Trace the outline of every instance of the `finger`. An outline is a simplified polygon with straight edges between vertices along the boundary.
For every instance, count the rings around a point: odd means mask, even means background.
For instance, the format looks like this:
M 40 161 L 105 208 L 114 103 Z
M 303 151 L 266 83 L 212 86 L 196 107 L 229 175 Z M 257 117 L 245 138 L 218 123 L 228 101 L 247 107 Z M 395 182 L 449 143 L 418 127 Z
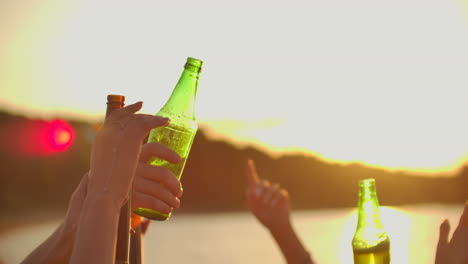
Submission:
M 254 161 L 250 159 L 247 161 L 246 171 L 247 179 L 248 186 L 255 186 L 259 181 L 258 173 L 257 173 Z
M 271 185 L 264 191 L 263 200 L 264 203 L 269 205 L 273 197 L 279 189 L 279 185 L 276 183 Z
M 170 121 L 168 118 L 159 116 L 150 115 L 138 114 L 134 114 L 134 115 L 132 119 L 132 123 L 128 126 L 132 128 L 134 128 L 130 130 L 139 133 L 135 136 L 143 138 L 142 139 L 148 135 L 151 129 L 158 127 L 166 126 L 168 125 Z
M 445 264 L 447 259 L 447 254 L 446 250 L 448 245 L 449 237 L 450 227 L 448 219 L 445 219 L 440 226 L 439 231 L 439 238 L 436 250 L 435 263 L 438 264 Z
M 125 132 L 124 138 L 128 139 L 123 141 L 129 144 L 132 144 L 137 141 L 140 146 L 143 141 L 143 139 L 147 137 L 150 132 L 152 128 L 158 127 L 167 126 L 170 122 L 168 118 L 157 116 L 136 114 L 128 117 L 128 122 L 123 121 L 121 122 L 113 122 L 119 124 L 126 123 L 124 125 L 120 125 Z
M 269 185 L 269 182 L 264 180 L 260 180 L 255 186 L 251 186 L 251 188 L 248 188 L 247 191 L 247 197 L 251 203 L 256 204 L 257 204 L 259 200 L 260 202 L 261 203 L 264 190 L 268 187 L 266 186 Z
M 439 229 L 439 233 L 438 248 L 442 248 L 446 246 L 448 244 L 449 240 L 450 225 L 448 219 L 445 219 L 441 224 Z
M 146 194 L 137 192 L 133 194 L 132 209 L 133 211 L 139 208 L 146 208 L 165 214 L 169 214 L 173 209 L 172 207 L 162 201 L 151 196 Z M 134 202 L 134 201 L 138 201 L 139 202 Z
M 286 200 L 288 196 L 288 194 L 286 190 L 280 188 L 277 192 L 276 191 L 271 199 L 270 204 L 271 207 L 275 207 L 276 206 L 281 202 Z
M 182 186 L 180 182 L 177 178 L 169 169 L 162 167 L 158 166 L 154 166 L 143 163 L 139 163 L 136 172 L 137 177 L 135 177 L 135 181 L 137 184 L 144 179 L 150 181 L 159 183 L 163 185 L 174 195 L 178 197 L 181 197 L 183 193 Z
M 133 104 L 131 104 L 119 109 L 117 109 L 111 113 L 107 120 L 117 120 L 127 116 L 130 114 L 136 113 L 138 111 L 142 108 L 143 102 L 140 101 Z
M 128 105 L 124 107 L 123 107 L 121 112 L 130 113 L 135 113 L 141 109 L 143 105 L 143 103 L 144 102 L 140 101 L 133 104 Z
M 263 201 L 263 197 L 266 191 L 269 187 L 270 185 L 269 181 L 265 180 L 260 180 L 256 186 L 254 194 L 257 199 L 262 199 Z
M 154 128 L 168 125 L 170 121 L 170 119 L 166 117 L 152 115 L 142 114 L 134 114 L 136 120 L 144 126 L 146 126 L 146 128 Z
M 178 153 L 166 146 L 156 142 L 152 142 L 150 143 L 144 144 L 142 147 L 140 156 L 140 160 L 145 163 L 149 162 L 152 158 L 157 157 L 172 163 L 180 163 L 182 159 Z
M 165 203 L 174 208 L 180 208 L 180 202 L 179 198 L 170 191 L 167 187 L 160 183 L 143 178 L 138 179 L 140 180 L 134 182 L 133 187 L 133 193 L 142 193 L 146 195 L 150 196 L 154 199 L 160 200 Z M 135 204 L 139 202 L 138 200 L 135 200 Z

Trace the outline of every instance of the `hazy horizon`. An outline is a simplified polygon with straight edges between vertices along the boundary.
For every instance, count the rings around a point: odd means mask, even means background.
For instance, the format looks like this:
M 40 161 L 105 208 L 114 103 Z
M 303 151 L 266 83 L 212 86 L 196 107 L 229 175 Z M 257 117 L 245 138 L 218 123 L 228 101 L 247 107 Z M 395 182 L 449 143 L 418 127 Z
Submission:
M 355 160 L 339 160 L 324 156 L 314 151 L 299 147 L 275 147 L 252 138 L 237 138 L 232 135 L 223 133 L 215 128 L 211 127 L 209 123 L 199 122 L 199 129 L 203 130 L 204 135 L 211 140 L 225 142 L 238 148 L 252 147 L 272 157 L 277 158 L 287 155 L 300 155 L 309 156 L 330 164 L 339 164 L 343 165 L 358 164 L 370 168 L 380 169 L 391 172 L 407 172 L 414 176 L 421 176 L 438 177 L 442 176 L 451 177 L 456 176 L 460 169 L 468 165 L 468 160 L 462 160 L 450 168 L 446 168 L 438 170 L 430 169 L 426 170 L 422 169 L 408 168 L 391 168 L 374 164 L 367 163 L 363 161 Z M 47 120 L 62 119 L 73 122 L 80 122 L 87 123 L 91 125 L 95 125 L 101 123 L 103 118 L 90 118 L 85 116 L 62 113 L 55 115 L 50 113 L 41 115 L 36 112 L 27 113 L 19 111 L 2 109 L 0 111 L 4 111 L 9 114 L 23 117 L 33 119 Z

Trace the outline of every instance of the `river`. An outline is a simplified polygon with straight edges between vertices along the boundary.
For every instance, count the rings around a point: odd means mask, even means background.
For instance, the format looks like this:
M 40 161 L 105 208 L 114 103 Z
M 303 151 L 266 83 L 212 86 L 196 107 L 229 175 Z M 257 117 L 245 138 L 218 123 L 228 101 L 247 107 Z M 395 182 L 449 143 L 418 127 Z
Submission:
M 239 264 L 260 263 L 279 264 L 284 262 L 276 245 L 265 228 L 248 212 L 204 214 L 180 214 L 176 211 L 168 222 L 152 222 L 144 240 L 145 263 L 198 264 Z M 422 264 L 433 263 L 439 227 L 444 218 L 448 218 L 453 230 L 457 224 L 463 208 L 463 204 L 455 205 L 424 204 L 420 205 L 389 207 L 383 206 L 381 210 L 384 224 L 390 236 L 392 263 L 403 264 Z M 356 208 L 347 209 L 328 209 L 292 211 L 292 220 L 299 235 L 317 263 L 332 264 L 341 264 L 352 263 L 352 253 L 350 243 L 356 224 Z M 0 259 L 5 264 L 13 264 L 18 263 L 56 228 L 60 221 L 55 220 L 17 229 L 3 234 L 0 238 Z

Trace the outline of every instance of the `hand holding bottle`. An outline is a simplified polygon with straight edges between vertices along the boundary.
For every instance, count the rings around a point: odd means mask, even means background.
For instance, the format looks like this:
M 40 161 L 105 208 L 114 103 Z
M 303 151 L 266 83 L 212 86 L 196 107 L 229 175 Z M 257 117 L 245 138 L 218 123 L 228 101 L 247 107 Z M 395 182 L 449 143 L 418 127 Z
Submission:
M 130 189 L 132 185 L 133 179 L 138 162 L 142 142 L 152 128 L 169 125 L 169 119 L 159 116 L 140 114 L 135 114 L 142 106 L 142 102 L 138 102 L 112 112 L 105 122 L 102 129 L 98 132 L 91 154 L 91 163 L 89 177 L 89 193 L 104 194 L 109 194 L 115 198 L 119 208 L 127 198 Z
M 88 189 L 78 224 L 75 241 L 69 263 L 114 263 L 116 255 L 117 230 L 121 207 L 127 199 L 133 180 L 139 159 L 142 142 L 152 128 L 169 124 L 169 119 L 151 115 L 135 114 L 143 106 L 140 102 L 113 111 L 106 120 L 103 127 L 97 135 L 91 154 L 91 163 L 88 181 Z
M 132 211 L 142 207 L 168 214 L 175 208 L 179 208 L 180 204 L 179 198 L 182 196 L 182 187 L 180 182 L 172 171 L 167 168 L 160 166 L 154 166 L 147 164 L 151 158 L 156 157 L 174 164 L 181 162 L 181 158 L 176 152 L 161 144 L 153 142 L 142 146 L 140 157 L 133 184 L 132 201 Z
M 439 237 L 436 253 L 436 257 L 435 264 L 464 264 L 468 263 L 468 201 L 464 205 L 464 210 L 460 218 L 459 223 L 452 236 L 449 241 L 450 225 L 448 219 L 444 220 L 440 226 Z
M 147 161 L 150 156 L 156 156 L 168 161 L 176 163 L 180 161 L 179 155 L 166 147 L 156 143 L 149 143 L 142 146 L 139 161 L 136 169 L 132 192 L 132 207 L 147 206 L 154 209 L 164 211 L 170 211 L 174 208 L 178 208 L 179 204 L 178 199 L 182 194 L 180 183 L 174 174 L 165 168 L 147 165 Z M 88 191 L 89 179 L 89 172 L 87 172 L 71 196 L 66 215 L 61 225 L 56 229 L 54 233 L 36 248 L 21 262 L 22 264 L 37 263 L 69 263 L 78 229 L 82 211 L 86 211 L 84 204 L 89 195 L 94 195 Z M 93 223 L 98 224 L 98 220 L 103 218 L 103 214 L 98 213 L 92 215 L 89 223 L 91 230 L 97 230 L 92 228 Z M 134 228 L 140 223 L 139 218 L 135 223 Z M 106 226 L 109 226 L 110 221 L 106 221 Z M 151 117 L 151 119 L 160 119 L 157 117 Z M 104 147 L 102 144 L 98 147 Z M 145 226 L 142 231 L 145 232 Z

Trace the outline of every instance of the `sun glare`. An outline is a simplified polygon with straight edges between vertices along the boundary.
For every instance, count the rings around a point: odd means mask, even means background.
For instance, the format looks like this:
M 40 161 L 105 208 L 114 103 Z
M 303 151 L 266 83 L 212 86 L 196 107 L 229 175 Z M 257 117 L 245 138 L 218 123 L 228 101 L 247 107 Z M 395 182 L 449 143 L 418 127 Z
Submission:
M 413 223 L 410 222 L 412 213 L 391 207 L 382 206 L 380 209 L 381 217 L 384 227 L 387 232 L 390 239 L 390 247 L 392 263 L 411 263 L 409 260 L 408 244 L 410 240 L 410 228 Z M 351 258 L 352 260 L 351 245 L 351 240 L 355 232 L 357 221 L 357 210 L 355 210 L 347 216 L 347 220 L 345 220 L 345 225 L 342 232 L 342 236 L 339 249 L 340 255 L 340 263 L 348 263 L 352 264 Z M 424 248 L 423 248 L 420 250 L 429 250 Z

